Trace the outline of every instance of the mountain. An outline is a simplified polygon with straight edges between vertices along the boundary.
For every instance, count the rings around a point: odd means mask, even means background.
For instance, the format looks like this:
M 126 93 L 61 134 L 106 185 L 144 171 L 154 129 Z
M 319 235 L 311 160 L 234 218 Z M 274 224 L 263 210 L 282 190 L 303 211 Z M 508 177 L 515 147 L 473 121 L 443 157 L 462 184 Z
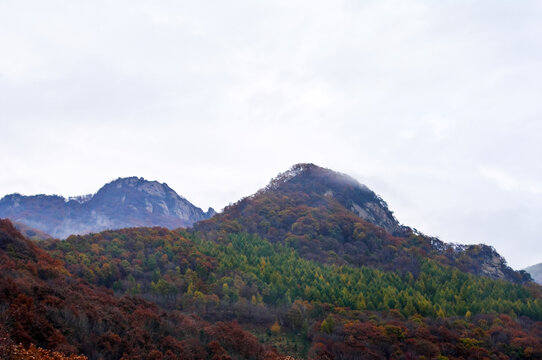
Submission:
M 116 179 L 102 187 L 96 194 L 66 198 L 54 195 L 45 195 L 25 196 L 18 194 L 7 195 L 0 200 L 0 217 L 9 218 L 16 222 L 44 232 L 54 237 L 65 238 L 72 234 L 81 234 L 110 229 L 141 226 L 161 226 L 172 228 L 191 225 L 195 222 L 211 217 L 215 212 L 211 207 L 206 213 L 178 194 L 166 184 L 134 177 Z
M 238 324 L 230 322 L 216 322 L 212 324 L 192 315 L 183 314 L 178 311 L 166 311 L 155 304 L 138 297 L 114 295 L 111 290 L 89 284 L 86 280 L 71 274 L 62 261 L 55 259 L 19 232 L 9 220 L 0 219 L 0 270 L 2 277 L 0 284 L 0 358 L 5 359 L 64 359 L 63 354 L 81 354 L 86 357 L 69 357 L 73 360 L 94 359 L 112 360 L 117 359 L 215 359 L 248 358 L 277 360 L 282 358 L 271 348 L 262 344 L 251 334 L 240 328 Z M 56 356 L 47 357 L 44 349 L 57 352 Z M 27 352 L 38 356 L 23 356 Z M 167 232 L 166 228 L 157 231 Z
M 276 243 L 283 243 L 295 249 L 305 258 L 327 263 L 371 266 L 380 269 L 415 273 L 420 273 L 421 259 L 430 258 L 463 271 L 492 278 L 518 282 L 530 281 L 530 276 L 524 272 L 516 272 L 506 265 L 506 261 L 491 247 L 486 245 L 457 245 L 445 243 L 436 238 L 426 236 L 398 222 L 384 201 L 368 188 L 349 176 L 311 164 L 298 164 L 270 181 L 268 186 L 228 207 L 212 218 L 195 224 L 194 229 L 207 239 L 214 240 L 232 232 L 246 232 L 255 234 Z
M 302 192 L 309 194 L 306 203 L 312 206 L 318 206 L 329 201 L 322 201 L 322 197 L 335 200 L 348 210 L 365 220 L 381 227 L 391 234 L 396 235 L 404 235 L 409 233 L 409 229 L 399 224 L 388 207 L 385 201 L 367 187 L 350 176 L 319 167 L 313 164 L 295 164 L 292 168 L 273 179 L 267 187 L 259 192 L 256 196 L 276 191 L 289 193 Z
M 9 223 L 5 225 L 5 238 L 0 227 L 0 331 L 0 356 L 4 339 L 28 347 L 33 345 L 66 354 L 79 353 L 94 359 L 274 359 L 286 354 L 296 359 L 530 359 L 542 359 L 542 290 L 525 272 L 514 272 L 491 246 L 448 244 L 399 224 L 385 203 L 375 193 L 348 176 L 310 164 L 299 164 L 271 181 L 267 187 L 189 228 L 137 227 L 70 236 L 65 240 L 51 239 L 33 243 L 22 237 Z
M 525 271 L 529 273 L 532 277 L 534 281 L 535 281 L 539 284 L 542 284 L 542 263 L 538 263 L 540 264 L 533 265 L 526 268 L 525 267 Z

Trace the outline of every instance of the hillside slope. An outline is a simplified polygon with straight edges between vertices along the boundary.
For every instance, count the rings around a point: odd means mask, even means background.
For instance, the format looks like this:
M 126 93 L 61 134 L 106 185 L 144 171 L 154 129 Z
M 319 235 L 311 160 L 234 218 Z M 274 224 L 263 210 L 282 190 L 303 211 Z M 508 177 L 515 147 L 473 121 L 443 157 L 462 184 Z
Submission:
M 53 240 L 40 243 L 51 255 L 66 262 L 69 271 L 92 283 L 107 286 L 119 294 L 136 293 L 166 309 L 194 313 L 212 323 L 234 319 L 264 342 L 278 346 L 281 352 L 302 359 L 360 359 L 360 352 L 370 359 L 397 359 L 436 358 L 440 355 L 452 359 L 501 359 L 540 358 L 542 354 L 542 293 L 536 284 L 521 285 L 469 274 L 441 265 L 430 259 L 421 259 L 419 274 L 382 271 L 362 266 L 325 264 L 300 257 L 296 251 L 280 243 L 271 243 L 255 235 L 229 234 L 215 241 L 206 241 L 183 229 L 171 231 L 163 228 L 132 228 L 80 236 L 71 236 L 66 241 Z
M 0 284 L 0 343 L 0 350 L 11 344 L 21 343 L 27 347 L 32 345 L 67 354 L 82 354 L 91 359 L 163 359 L 195 359 L 202 358 L 231 359 L 230 355 L 240 358 L 279 359 L 275 351 L 259 343 L 254 336 L 242 330 L 237 324 L 221 322 L 210 324 L 197 317 L 183 314 L 178 311 L 165 311 L 158 306 L 141 298 L 128 296 L 115 296 L 111 290 L 95 286 L 72 274 L 65 268 L 62 261 L 54 259 L 15 229 L 9 220 L 0 220 L 0 270 L 2 277 Z
M 247 197 L 228 207 L 211 219 L 196 223 L 193 228 L 203 237 L 214 240 L 233 232 L 246 232 L 258 235 L 273 242 L 280 242 L 294 248 L 305 258 L 328 263 L 372 266 L 384 270 L 391 270 L 418 274 L 420 270 L 420 258 L 431 258 L 442 264 L 453 266 L 463 271 L 492 278 L 518 282 L 530 281 L 530 276 L 524 272 L 516 272 L 506 265 L 506 261 L 491 247 L 486 245 L 459 245 L 447 244 L 435 238 L 422 235 L 398 222 L 383 200 L 372 191 L 349 176 L 310 164 L 297 164 L 271 181 L 269 185 L 251 196 Z

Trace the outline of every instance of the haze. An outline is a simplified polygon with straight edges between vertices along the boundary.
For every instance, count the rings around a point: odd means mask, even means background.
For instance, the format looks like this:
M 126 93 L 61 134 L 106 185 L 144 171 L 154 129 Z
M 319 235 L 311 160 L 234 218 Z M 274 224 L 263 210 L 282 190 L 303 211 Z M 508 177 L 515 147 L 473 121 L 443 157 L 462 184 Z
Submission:
M 401 222 L 449 242 L 491 244 L 517 269 L 542 261 L 542 170 L 541 67 L 542 59 L 541 4 L 534 1 L 308 1 L 203 1 L 91 1 L 1 1 L 0 6 L 0 107 L 2 169 L 0 196 L 13 192 L 75 195 L 94 192 L 105 183 L 118 177 L 134 175 L 165 182 L 200 208 L 220 208 L 265 186 L 273 176 L 298 162 L 310 162 L 352 175 L 382 196 Z

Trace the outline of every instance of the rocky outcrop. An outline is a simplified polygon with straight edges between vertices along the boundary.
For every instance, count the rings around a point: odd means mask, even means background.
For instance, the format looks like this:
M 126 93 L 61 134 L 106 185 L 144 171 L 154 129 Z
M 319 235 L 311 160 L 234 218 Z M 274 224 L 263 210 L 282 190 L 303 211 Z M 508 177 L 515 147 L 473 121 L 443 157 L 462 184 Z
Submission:
M 532 281 L 530 274 L 523 270 L 517 271 L 508 266 L 506 260 L 491 246 L 483 244 L 469 245 L 447 243 L 435 238 L 431 238 L 431 245 L 439 254 L 446 257 L 456 264 L 460 270 L 482 276 L 488 277 L 497 280 L 505 280 L 518 283 L 523 283 Z

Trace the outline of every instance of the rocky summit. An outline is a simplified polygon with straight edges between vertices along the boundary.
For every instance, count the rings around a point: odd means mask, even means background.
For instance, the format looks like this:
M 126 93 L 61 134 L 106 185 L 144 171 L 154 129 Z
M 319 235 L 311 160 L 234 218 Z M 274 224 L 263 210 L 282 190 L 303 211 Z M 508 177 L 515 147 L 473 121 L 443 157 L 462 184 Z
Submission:
M 82 234 L 110 229 L 143 226 L 160 226 L 170 228 L 189 226 L 196 222 L 210 217 L 216 213 L 211 207 L 206 213 L 178 194 L 166 184 L 135 177 L 128 177 L 115 180 L 105 185 L 95 194 L 66 198 L 55 195 L 43 195 L 25 196 L 18 194 L 7 195 L 0 200 L 0 217 L 10 219 L 58 238 L 65 238 L 72 234 Z

